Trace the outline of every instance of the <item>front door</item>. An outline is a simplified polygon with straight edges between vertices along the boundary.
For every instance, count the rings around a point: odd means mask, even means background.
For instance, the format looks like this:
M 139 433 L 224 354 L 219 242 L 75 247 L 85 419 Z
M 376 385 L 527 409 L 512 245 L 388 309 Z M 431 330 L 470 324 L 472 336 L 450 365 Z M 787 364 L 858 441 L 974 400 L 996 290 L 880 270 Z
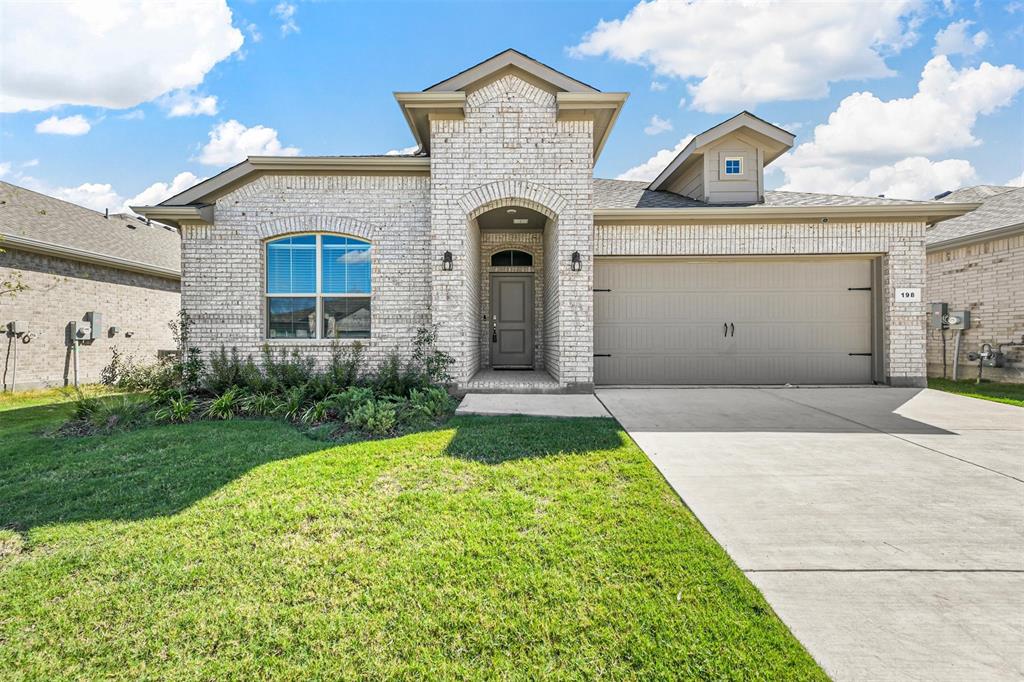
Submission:
M 490 298 L 491 304 L 491 367 L 532 367 L 534 338 L 533 321 L 533 274 L 492 274 Z

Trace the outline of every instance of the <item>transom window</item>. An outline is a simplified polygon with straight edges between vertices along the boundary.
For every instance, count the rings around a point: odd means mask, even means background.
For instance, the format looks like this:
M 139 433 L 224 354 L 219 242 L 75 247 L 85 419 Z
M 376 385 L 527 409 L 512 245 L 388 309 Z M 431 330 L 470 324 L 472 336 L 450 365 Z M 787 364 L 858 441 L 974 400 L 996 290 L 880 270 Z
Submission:
M 271 339 L 357 339 L 370 337 L 371 283 L 371 246 L 369 242 L 351 237 L 326 234 L 306 234 L 279 238 L 266 243 L 267 337 Z
M 727 158 L 725 161 L 725 171 L 726 175 L 742 175 L 742 158 Z
M 533 266 L 533 255 L 527 252 L 516 250 L 506 250 L 494 253 L 491 257 L 491 266 Z

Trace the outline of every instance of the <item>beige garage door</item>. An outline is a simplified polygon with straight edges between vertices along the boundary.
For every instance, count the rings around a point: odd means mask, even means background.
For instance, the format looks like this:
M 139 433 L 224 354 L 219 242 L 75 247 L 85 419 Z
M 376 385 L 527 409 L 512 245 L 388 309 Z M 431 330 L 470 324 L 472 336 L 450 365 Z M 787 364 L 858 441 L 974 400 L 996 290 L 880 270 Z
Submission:
M 849 384 L 872 382 L 872 327 L 871 260 L 818 258 L 710 259 L 607 258 L 596 261 L 594 282 L 595 330 L 595 381 L 599 384 Z

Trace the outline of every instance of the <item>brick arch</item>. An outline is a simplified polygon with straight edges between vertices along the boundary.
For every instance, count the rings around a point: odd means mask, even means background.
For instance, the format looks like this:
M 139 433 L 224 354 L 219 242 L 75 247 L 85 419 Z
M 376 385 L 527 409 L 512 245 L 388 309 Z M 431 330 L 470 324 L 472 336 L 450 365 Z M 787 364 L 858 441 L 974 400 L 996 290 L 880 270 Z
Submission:
M 371 223 L 350 217 L 338 216 L 310 215 L 300 215 L 280 218 L 262 223 L 257 227 L 261 240 L 265 240 L 292 233 L 305 232 L 320 232 L 344 234 L 372 241 L 376 229 Z
M 520 180 L 501 180 L 481 186 L 465 194 L 457 202 L 466 213 L 468 219 L 472 220 L 486 212 L 497 208 L 509 206 L 520 206 L 537 211 L 556 221 L 566 208 L 567 200 L 556 192 L 544 186 Z
M 518 96 L 540 107 L 553 108 L 556 104 L 556 99 L 554 95 L 533 85 L 514 75 L 508 75 L 467 94 L 467 107 L 480 107 L 496 100 L 506 100 L 510 94 Z

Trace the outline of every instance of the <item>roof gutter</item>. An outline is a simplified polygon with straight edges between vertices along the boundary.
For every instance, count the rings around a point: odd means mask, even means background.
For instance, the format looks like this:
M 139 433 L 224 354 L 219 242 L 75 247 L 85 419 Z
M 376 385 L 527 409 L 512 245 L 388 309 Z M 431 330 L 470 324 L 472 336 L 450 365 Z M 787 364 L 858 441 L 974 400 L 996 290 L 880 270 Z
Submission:
M 109 255 L 51 243 L 7 233 L 0 235 L 0 239 L 4 247 L 77 261 L 106 266 L 111 268 L 176 280 L 181 280 L 181 271 L 177 269 L 167 268 Z
M 167 206 L 161 204 L 154 206 L 129 206 L 131 210 L 150 219 L 180 228 L 182 223 L 186 222 L 212 225 L 214 221 L 214 208 L 212 204 L 201 205 Z
M 679 208 L 659 208 L 595 209 L 593 213 L 595 223 L 698 223 L 712 221 L 746 222 L 760 220 L 801 220 L 826 223 L 828 219 L 911 219 L 932 224 L 963 215 L 977 208 L 981 204 L 969 203 L 944 204 L 937 202 L 933 204 L 909 205 L 838 206 L 780 206 L 748 205 L 732 207 L 726 206 Z
M 1012 236 L 1018 233 L 1024 233 L 1024 223 L 1018 223 L 1009 226 L 940 241 L 926 244 L 926 251 L 931 252 L 950 249 L 971 244 L 985 242 L 990 240 Z

